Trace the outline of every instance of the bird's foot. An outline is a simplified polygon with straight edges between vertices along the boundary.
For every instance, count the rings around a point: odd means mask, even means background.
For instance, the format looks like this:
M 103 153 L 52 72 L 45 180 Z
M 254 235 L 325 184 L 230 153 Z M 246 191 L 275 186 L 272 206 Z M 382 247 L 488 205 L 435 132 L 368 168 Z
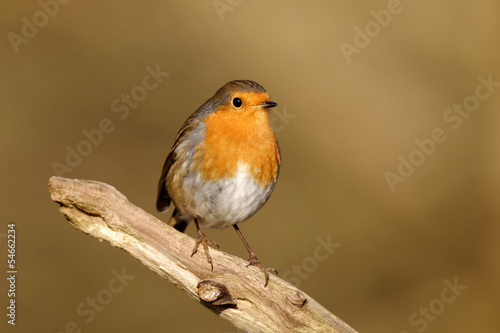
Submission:
M 266 287 L 268 283 L 269 279 L 269 272 L 273 273 L 277 275 L 278 275 L 278 273 L 276 269 L 271 267 L 266 267 L 260 262 L 255 254 L 251 254 L 249 260 L 249 264 L 248 262 L 247 267 L 251 265 L 255 266 L 262 270 L 264 272 L 265 276 L 265 283 L 264 287 Z
M 196 253 L 200 244 L 202 244 L 206 255 L 208 263 L 210 263 L 212 272 L 213 270 L 213 264 L 212 259 L 209 253 L 209 245 L 217 248 L 218 250 L 219 246 L 218 243 L 214 241 L 208 240 L 204 234 L 200 229 L 198 229 L 197 234 L 198 234 L 198 238 L 196 242 L 195 246 L 192 252 L 191 257 Z

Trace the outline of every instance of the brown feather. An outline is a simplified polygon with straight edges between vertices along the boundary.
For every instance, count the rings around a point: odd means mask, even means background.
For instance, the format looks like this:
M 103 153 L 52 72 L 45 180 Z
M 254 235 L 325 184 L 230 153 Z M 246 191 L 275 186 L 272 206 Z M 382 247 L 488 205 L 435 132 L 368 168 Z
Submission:
M 176 154 L 175 152 L 180 143 L 182 143 L 184 136 L 191 132 L 198 125 L 199 121 L 195 121 L 198 120 L 190 116 L 186 121 L 181 128 L 176 137 L 174 144 L 169 153 L 167 157 L 163 167 L 161 176 L 159 180 L 158 187 L 158 193 L 156 205 L 157 210 L 160 212 L 166 211 L 169 207 L 171 202 L 171 199 L 167 191 L 166 185 L 166 181 L 167 175 L 172 165 L 176 160 Z

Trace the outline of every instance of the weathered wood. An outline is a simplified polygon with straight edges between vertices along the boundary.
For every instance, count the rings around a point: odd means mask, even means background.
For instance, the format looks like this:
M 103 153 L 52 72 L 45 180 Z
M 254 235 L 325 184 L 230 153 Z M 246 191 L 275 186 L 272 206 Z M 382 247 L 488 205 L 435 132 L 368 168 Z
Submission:
M 264 277 L 261 270 L 253 266 L 247 267 L 247 261 L 215 249 L 210 252 L 215 264 L 212 272 L 203 252 L 190 257 L 195 242 L 191 237 L 177 231 L 133 204 L 112 186 L 100 182 L 85 180 L 75 180 L 58 177 L 51 177 L 49 184 L 52 200 L 60 204 L 60 210 L 74 227 L 96 238 L 108 241 L 114 246 L 124 249 L 162 277 L 174 284 L 188 295 L 237 327 L 248 332 L 334 332 L 351 333 L 356 332 L 309 296 L 289 283 L 271 274 L 268 286 L 264 288 Z

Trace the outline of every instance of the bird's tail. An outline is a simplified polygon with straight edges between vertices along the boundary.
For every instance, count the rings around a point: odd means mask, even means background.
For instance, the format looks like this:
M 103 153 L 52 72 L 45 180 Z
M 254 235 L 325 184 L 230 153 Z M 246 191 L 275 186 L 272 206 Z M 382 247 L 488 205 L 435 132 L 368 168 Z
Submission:
M 181 232 L 184 232 L 189 222 L 184 219 L 182 219 L 177 208 L 175 208 L 171 217 L 168 223 L 168 225 L 172 226 L 177 230 Z

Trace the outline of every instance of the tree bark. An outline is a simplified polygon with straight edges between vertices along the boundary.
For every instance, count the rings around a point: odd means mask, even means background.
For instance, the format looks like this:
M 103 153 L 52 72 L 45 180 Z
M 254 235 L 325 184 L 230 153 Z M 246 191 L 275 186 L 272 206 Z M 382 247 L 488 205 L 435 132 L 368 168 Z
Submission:
M 222 318 L 228 320 L 236 327 L 248 332 L 327 332 L 356 333 L 354 330 L 306 294 L 289 283 L 271 274 L 268 286 L 264 288 L 264 275 L 260 269 L 252 266 L 247 267 L 247 261 L 213 248 L 209 249 L 214 263 L 214 271 L 211 270 L 201 247 L 196 255 L 190 257 L 195 241 L 191 237 L 179 232 L 133 204 L 112 186 L 99 182 L 87 180 L 75 180 L 58 177 L 51 177 L 49 183 L 52 200 L 60 204 L 60 210 L 74 227 L 90 235 L 127 251 L 156 273 L 177 287 Z

